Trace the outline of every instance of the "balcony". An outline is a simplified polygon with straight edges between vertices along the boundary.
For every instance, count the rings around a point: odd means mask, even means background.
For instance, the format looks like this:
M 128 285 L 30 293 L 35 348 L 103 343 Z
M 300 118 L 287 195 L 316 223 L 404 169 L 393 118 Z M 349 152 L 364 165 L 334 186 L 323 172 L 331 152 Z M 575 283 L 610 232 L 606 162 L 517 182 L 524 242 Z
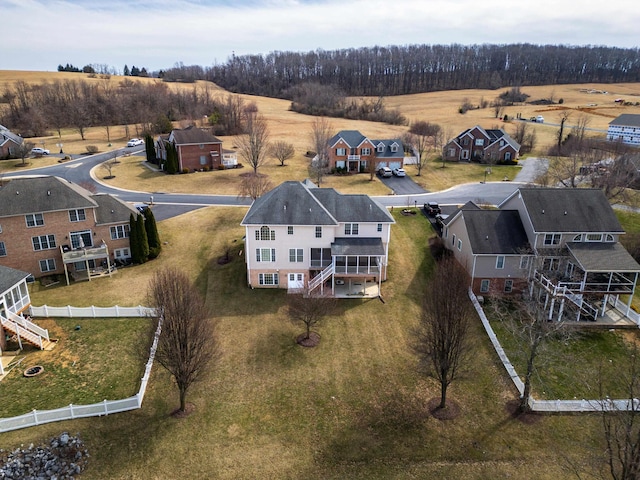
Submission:
M 101 245 L 103 246 L 84 248 L 67 251 L 62 250 L 62 259 L 65 264 L 91 260 L 103 259 L 109 257 L 108 249 L 106 245 Z
M 361 156 L 359 155 L 348 155 L 347 159 L 349 160 L 353 160 L 355 161 L 360 160 Z

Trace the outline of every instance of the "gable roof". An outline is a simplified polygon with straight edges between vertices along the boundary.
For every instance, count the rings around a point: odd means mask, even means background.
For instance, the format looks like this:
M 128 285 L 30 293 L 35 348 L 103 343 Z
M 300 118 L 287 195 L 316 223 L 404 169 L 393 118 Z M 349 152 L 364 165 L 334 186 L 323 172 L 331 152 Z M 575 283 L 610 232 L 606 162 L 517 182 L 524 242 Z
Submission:
M 96 214 L 96 224 L 98 225 L 128 222 L 132 213 L 134 217 L 140 214 L 135 208 L 113 196 L 106 194 L 97 194 L 92 196 L 92 199 L 97 203 L 98 207 L 95 212 Z
M 376 148 L 375 152 L 376 157 L 381 158 L 404 158 L 404 148 L 401 139 L 387 139 L 385 140 L 372 140 L 372 142 Z M 385 149 L 381 152 L 377 149 L 381 144 Z M 396 147 L 396 152 L 392 151 L 392 147 L 395 143 Z
M 568 188 L 521 188 L 514 194 L 520 194 L 533 226 L 535 232 L 602 232 L 625 233 L 602 190 L 596 189 Z
M 172 139 L 176 145 L 196 144 L 202 144 L 223 143 L 219 139 L 207 131 L 193 126 L 190 126 L 182 130 L 176 129 L 171 132 L 169 139 Z
M 20 136 L 11 132 L 11 131 L 4 126 L 0 125 L 0 147 L 10 141 L 14 143 L 19 146 L 23 143 L 24 139 Z
M 18 270 L 8 267 L 0 265 L 0 294 L 5 292 L 9 290 L 31 274 Z
M 496 210 L 468 209 L 463 211 L 463 217 L 473 254 L 521 254 L 528 248 L 528 239 L 517 210 Z
M 335 145 L 338 141 L 342 140 L 350 147 L 355 148 L 367 139 L 362 133 L 356 130 L 342 130 L 332 137 L 328 142 L 330 146 Z
M 509 146 L 513 147 L 515 150 L 519 151 L 521 145 L 517 142 L 508 134 L 502 129 L 485 129 L 478 125 L 465 130 L 453 139 L 449 141 L 447 145 L 452 142 L 460 146 L 459 139 L 467 135 L 473 138 L 475 138 L 472 134 L 472 130 L 477 130 L 488 139 L 488 144 L 483 146 L 485 150 L 490 146 L 501 140 L 505 142 L 505 144 L 502 148 Z
M 307 186 L 304 182 L 286 181 L 255 201 L 240 224 L 244 225 L 336 225 L 340 222 L 356 222 L 395 223 L 393 218 L 386 209 L 366 195 L 343 195 L 332 189 L 317 188 L 313 186 Z
M 34 213 L 48 212 L 84 208 L 94 208 L 99 205 L 91 198 L 91 193 L 78 185 L 54 176 L 46 177 L 22 178 L 13 179 L 0 189 L 0 217 L 4 217 Z
M 640 127 L 640 115 L 636 114 L 620 114 L 616 119 L 612 120 L 609 124 L 611 126 L 625 126 Z

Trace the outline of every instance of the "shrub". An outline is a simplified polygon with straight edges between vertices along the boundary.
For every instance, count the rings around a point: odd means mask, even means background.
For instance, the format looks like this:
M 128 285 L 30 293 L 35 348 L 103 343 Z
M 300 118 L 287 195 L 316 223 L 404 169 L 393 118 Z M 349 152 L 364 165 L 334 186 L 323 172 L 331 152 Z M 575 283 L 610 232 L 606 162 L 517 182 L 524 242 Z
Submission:
M 558 104 L 562 104 L 564 103 L 564 99 L 562 98 L 561 97 L 558 101 Z
M 509 118 L 507 114 L 506 113 L 503 117 L 503 121 L 506 122 L 510 119 Z
M 208 166 L 204 166 L 203 169 L 204 172 L 208 172 L 210 169 L 210 167 Z
M 87 144 L 86 149 L 89 154 L 94 154 L 98 152 L 99 150 L 97 146 L 93 145 L 88 145 Z
M 185 167 L 185 168 L 182 169 L 181 173 L 185 174 L 189 173 L 189 169 Z
M 220 170 L 225 170 L 225 166 L 223 165 L 218 165 L 217 169 Z

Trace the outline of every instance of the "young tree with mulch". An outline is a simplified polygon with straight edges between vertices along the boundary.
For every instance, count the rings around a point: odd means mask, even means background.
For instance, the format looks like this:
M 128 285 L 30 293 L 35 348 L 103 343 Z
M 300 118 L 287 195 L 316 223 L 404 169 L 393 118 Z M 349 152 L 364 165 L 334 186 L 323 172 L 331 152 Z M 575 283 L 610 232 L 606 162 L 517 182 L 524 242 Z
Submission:
M 337 306 L 337 299 L 316 292 L 308 293 L 304 294 L 292 294 L 287 296 L 287 305 L 289 318 L 294 323 L 303 323 L 306 331 L 297 337 L 297 343 L 301 345 L 310 347 L 315 346 L 319 343 L 320 337 L 318 333 L 311 331 L 311 328 L 317 325 L 320 321 L 334 312 Z
M 269 151 L 270 156 L 277 160 L 280 166 L 285 166 L 285 162 L 291 159 L 295 155 L 295 151 L 294 146 L 290 143 L 280 140 L 271 144 Z
M 469 281 L 467 273 L 454 258 L 446 257 L 437 263 L 433 275 L 426 288 L 419 325 L 415 330 L 413 348 L 419 360 L 420 366 L 427 374 L 439 382 L 441 393 L 437 411 L 447 408 L 447 388 L 458 377 L 460 370 L 468 360 L 469 348 L 469 328 L 472 315 L 472 307 L 468 294 Z
M 159 339 L 155 359 L 161 365 L 173 376 L 179 391 L 180 405 L 176 413 L 185 414 L 187 410 L 186 395 L 193 384 L 202 379 L 210 364 L 219 357 L 219 348 L 215 332 L 215 323 L 210 317 L 207 307 L 203 298 L 184 272 L 175 268 L 165 268 L 156 272 L 150 283 L 148 293 L 149 303 L 162 318 L 162 330 Z

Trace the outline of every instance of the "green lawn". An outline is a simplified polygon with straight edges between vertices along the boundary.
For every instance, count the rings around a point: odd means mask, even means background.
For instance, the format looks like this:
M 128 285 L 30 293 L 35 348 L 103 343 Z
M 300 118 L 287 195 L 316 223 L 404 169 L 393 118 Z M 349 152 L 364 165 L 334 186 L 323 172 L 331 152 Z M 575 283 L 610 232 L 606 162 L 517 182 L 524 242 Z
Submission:
M 423 217 L 397 215 L 391 238 L 389 280 L 382 285 L 385 304 L 376 299 L 341 300 L 339 311 L 316 329 L 322 337 L 319 347 L 305 350 L 294 342 L 303 327 L 289 323 L 284 304 L 286 293 L 278 290 L 252 290 L 247 287 L 244 261 L 238 225 L 245 210 L 208 208 L 161 223 L 169 244 L 154 267 L 176 263 L 185 266 L 204 293 L 217 324 L 223 355 L 204 381 L 193 389 L 187 399 L 195 405 L 195 413 L 181 421 L 170 417 L 178 402 L 176 389 L 166 372 L 155 366 L 143 408 L 134 412 L 41 426 L 0 436 L 0 449 L 37 441 L 64 430 L 80 433 L 93 456 L 83 479 L 143 479 L 154 478 L 283 479 L 524 478 L 556 479 L 569 477 L 572 466 L 582 466 L 594 462 L 602 449 L 598 418 L 589 416 L 539 416 L 533 424 L 513 418 L 505 406 L 517 396 L 478 322 L 473 326 L 474 356 L 460 379 L 451 386 L 449 398 L 461 407 L 458 419 L 441 422 L 428 414 L 426 402 L 440 393 L 435 383 L 419 374 L 408 343 L 420 309 L 420 299 L 433 263 L 426 247 L 431 228 Z M 110 297 L 123 304 L 127 303 L 125 275 L 102 282 L 113 287 Z M 233 262 L 222 266 L 216 262 L 225 244 L 232 244 Z M 145 284 L 140 282 L 128 290 L 136 297 Z M 189 223 L 200 227 L 186 230 Z

